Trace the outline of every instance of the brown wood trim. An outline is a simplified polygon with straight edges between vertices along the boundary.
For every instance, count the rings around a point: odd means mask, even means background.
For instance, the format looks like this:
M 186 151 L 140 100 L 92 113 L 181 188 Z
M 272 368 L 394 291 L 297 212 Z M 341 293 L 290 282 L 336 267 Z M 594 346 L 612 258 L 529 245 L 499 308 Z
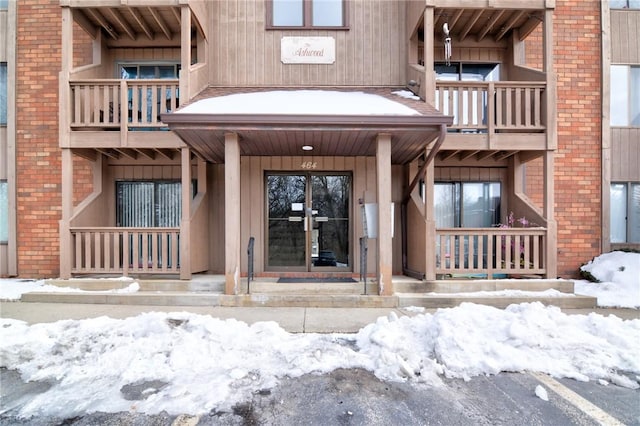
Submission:
M 385 129 L 389 128 L 401 130 L 431 129 L 435 126 L 446 125 L 452 125 L 453 117 L 438 115 L 385 116 L 375 115 L 318 115 L 252 114 L 207 114 L 185 113 L 161 114 L 161 120 L 165 123 L 171 125 L 171 129 L 197 127 L 201 125 L 218 125 L 225 128 L 243 126 L 258 127 L 262 126 L 269 127 L 277 125 L 282 128 L 307 128 L 314 125 L 331 128 L 338 128 L 343 127 L 356 128 Z

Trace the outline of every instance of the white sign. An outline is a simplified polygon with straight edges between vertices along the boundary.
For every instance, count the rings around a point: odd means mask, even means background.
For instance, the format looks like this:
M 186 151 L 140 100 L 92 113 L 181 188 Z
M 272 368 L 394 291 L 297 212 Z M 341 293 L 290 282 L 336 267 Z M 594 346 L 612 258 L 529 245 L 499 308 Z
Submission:
M 335 39 L 332 37 L 283 37 L 281 40 L 281 61 L 285 64 L 333 64 L 335 61 Z

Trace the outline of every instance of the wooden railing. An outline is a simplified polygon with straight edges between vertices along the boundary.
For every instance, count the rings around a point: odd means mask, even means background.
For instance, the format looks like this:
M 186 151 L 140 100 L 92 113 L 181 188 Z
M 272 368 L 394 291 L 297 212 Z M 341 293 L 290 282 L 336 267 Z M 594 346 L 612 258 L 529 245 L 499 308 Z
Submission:
M 546 262 L 544 256 L 547 232 L 545 228 L 447 228 L 436 230 L 436 274 L 443 275 L 468 275 L 485 276 L 490 279 L 496 275 L 544 275 L 546 271 Z
M 179 246 L 180 232 L 179 228 L 138 228 L 110 227 L 104 228 L 76 227 L 70 229 L 72 254 L 71 259 L 72 263 L 71 274 L 120 274 L 125 275 L 147 273 L 178 274 L 180 270 L 180 259 Z
M 130 130 L 134 129 L 153 130 L 166 128 L 165 124 L 161 122 L 160 114 L 173 111 L 179 106 L 179 83 L 177 79 L 137 80 L 88 79 L 70 81 L 70 121 L 72 129 L 110 129 L 117 130 L 124 126 Z
M 544 82 L 480 82 L 458 81 L 436 81 L 436 108 L 445 115 L 450 115 L 454 117 L 453 125 L 448 129 L 458 131 L 474 133 L 489 132 L 541 132 L 545 130 L 543 108 L 544 96 L 546 86 Z

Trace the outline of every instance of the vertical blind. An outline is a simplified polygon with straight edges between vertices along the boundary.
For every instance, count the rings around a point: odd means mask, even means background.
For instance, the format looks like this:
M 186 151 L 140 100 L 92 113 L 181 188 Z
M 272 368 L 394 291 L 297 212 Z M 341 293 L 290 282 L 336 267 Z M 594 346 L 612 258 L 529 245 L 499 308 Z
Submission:
M 119 181 L 117 185 L 117 210 L 116 214 L 117 226 L 126 227 L 180 227 L 181 215 L 181 183 L 170 181 Z

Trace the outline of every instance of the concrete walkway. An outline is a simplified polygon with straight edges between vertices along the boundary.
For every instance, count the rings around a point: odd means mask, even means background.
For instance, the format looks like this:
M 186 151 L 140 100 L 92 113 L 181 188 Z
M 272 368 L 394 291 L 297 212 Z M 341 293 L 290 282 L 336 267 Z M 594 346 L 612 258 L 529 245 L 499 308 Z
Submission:
M 81 304 L 0 302 L 0 317 L 18 319 L 31 324 L 70 319 L 82 319 L 106 316 L 113 318 L 127 318 L 145 312 L 188 312 L 216 317 L 222 319 L 236 319 L 250 324 L 261 321 L 276 321 L 285 331 L 297 333 L 355 333 L 367 324 L 374 323 L 380 316 L 386 316 L 393 311 L 399 316 L 405 315 L 410 316 L 417 315 L 415 311 L 404 308 L 339 308 L 267 307 L 175 306 L 114 305 L 100 304 Z M 562 309 L 566 314 L 587 314 L 594 312 L 604 315 L 614 315 L 623 319 L 640 319 L 640 310 L 626 309 Z M 424 313 L 433 313 L 437 309 L 424 309 Z

